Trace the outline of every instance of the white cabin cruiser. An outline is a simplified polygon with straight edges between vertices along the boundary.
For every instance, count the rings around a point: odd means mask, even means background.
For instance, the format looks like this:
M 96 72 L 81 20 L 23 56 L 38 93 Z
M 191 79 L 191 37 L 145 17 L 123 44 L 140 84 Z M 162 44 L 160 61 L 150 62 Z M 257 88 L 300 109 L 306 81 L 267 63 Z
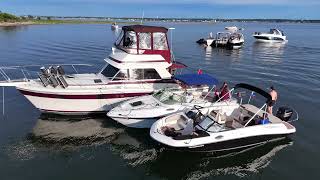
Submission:
M 112 108 L 115 104 L 132 97 L 150 94 L 156 90 L 162 89 L 167 87 L 172 88 L 177 88 L 181 87 L 172 79 L 172 74 L 175 68 L 183 67 L 183 65 L 172 62 L 167 36 L 168 29 L 163 27 L 136 25 L 130 26 L 123 26 L 122 31 L 112 50 L 111 54 L 105 59 L 106 64 L 98 73 L 72 74 L 65 74 L 64 65 L 47 67 L 42 67 L 41 72 L 37 74 L 38 78 L 28 79 L 28 72 L 25 67 L 0 67 L 0 74 L 5 80 L 0 82 L 0 86 L 14 86 L 18 90 L 37 108 L 42 112 L 64 114 L 77 114 L 104 113 Z M 24 76 L 23 80 L 14 80 L 7 75 L 6 71 L 11 69 L 21 70 Z M 75 70 L 75 66 L 71 65 Z
M 236 27 L 227 27 L 225 29 L 228 31 L 224 32 L 218 32 L 214 38 L 212 35 L 212 33 L 210 33 L 209 38 L 205 39 L 201 39 L 196 42 L 199 44 L 204 44 L 207 46 L 218 47 L 235 48 L 239 48 L 243 45 L 244 41 L 244 35 L 238 31 L 241 30 Z
M 119 29 L 119 25 L 115 24 L 117 23 L 112 23 L 111 27 L 111 31 L 112 29 L 113 31 Z
M 270 29 L 270 31 L 266 33 L 264 32 L 255 32 L 253 35 L 253 36 L 257 41 L 266 42 L 286 42 L 287 40 L 285 34 L 284 36 L 284 32 L 278 29 Z
M 154 93 L 155 94 L 134 98 L 129 100 L 122 103 L 116 107 L 109 111 L 107 115 L 116 121 L 126 126 L 134 128 L 150 128 L 154 122 L 161 118 L 175 113 L 192 109 L 195 105 L 206 106 L 210 106 L 216 100 L 213 93 L 211 92 L 215 87 L 218 82 L 216 79 L 206 74 L 184 74 L 175 76 L 176 80 L 184 84 L 185 88 L 175 89 L 171 89 L 167 88 Z M 237 103 L 236 98 L 227 102 L 222 101 L 216 104 L 216 106 L 220 106 L 225 105 L 225 106 L 229 103 Z
M 152 138 L 168 148 L 183 151 L 193 151 L 197 152 L 206 151 L 227 151 L 245 149 L 266 143 L 272 141 L 281 139 L 296 132 L 296 128 L 288 122 L 293 116 L 293 110 L 283 107 L 278 109 L 277 116 L 269 114 L 265 111 L 267 106 L 267 102 L 271 100 L 271 96 L 266 92 L 256 87 L 246 84 L 238 84 L 231 91 L 240 88 L 244 88 L 255 92 L 265 97 L 268 101 L 261 107 L 257 107 L 251 104 L 232 104 L 229 106 L 221 106 L 220 108 L 212 110 L 209 108 L 196 106 L 197 111 L 192 110 L 187 112 L 180 112 L 164 117 L 153 124 L 150 130 L 150 135 Z M 268 119 L 266 119 L 266 114 L 268 114 Z M 296 114 L 297 120 L 299 116 Z

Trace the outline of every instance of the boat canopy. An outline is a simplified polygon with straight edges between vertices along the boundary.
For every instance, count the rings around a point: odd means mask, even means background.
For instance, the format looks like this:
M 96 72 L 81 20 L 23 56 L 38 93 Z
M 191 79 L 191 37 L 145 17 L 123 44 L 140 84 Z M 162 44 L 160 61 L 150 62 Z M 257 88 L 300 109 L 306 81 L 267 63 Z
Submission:
M 138 25 L 133 25 L 129 26 L 124 26 L 123 25 L 122 30 L 126 31 L 143 32 L 150 32 L 148 33 L 155 32 L 161 32 L 165 33 L 169 30 L 167 28 L 163 27 L 154 26 Z
M 216 85 L 218 84 L 218 80 L 215 78 L 207 74 L 181 74 L 183 75 L 178 75 L 174 76 L 174 79 L 178 80 L 184 83 L 189 86 L 202 85 Z
M 129 26 L 123 26 L 122 31 L 115 43 L 118 48 L 123 50 L 128 53 L 133 54 L 157 55 L 161 55 L 168 63 L 171 63 L 171 55 L 170 48 L 168 43 L 167 36 L 168 29 L 164 27 L 153 26 L 137 25 L 133 25 Z
M 271 101 L 272 99 L 271 95 L 267 92 L 257 87 L 247 84 L 243 83 L 238 83 L 240 84 L 236 84 L 234 88 L 235 89 L 241 88 L 250 90 L 255 92 L 261 95 L 267 99 L 267 102 Z

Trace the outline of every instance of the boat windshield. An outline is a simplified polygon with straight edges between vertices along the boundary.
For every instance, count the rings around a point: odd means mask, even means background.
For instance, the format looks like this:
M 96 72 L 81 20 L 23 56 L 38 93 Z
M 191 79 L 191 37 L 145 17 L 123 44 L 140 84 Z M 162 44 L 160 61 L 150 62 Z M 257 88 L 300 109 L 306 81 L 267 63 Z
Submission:
M 158 100 L 162 103 L 170 105 L 174 104 L 178 104 L 186 102 L 186 98 L 183 96 L 173 92 L 173 91 L 166 90 L 162 90 L 152 95 L 152 96 Z
M 214 125 L 214 120 L 212 119 L 208 116 L 204 116 L 202 120 L 198 125 L 205 130 L 207 130 L 213 123 Z

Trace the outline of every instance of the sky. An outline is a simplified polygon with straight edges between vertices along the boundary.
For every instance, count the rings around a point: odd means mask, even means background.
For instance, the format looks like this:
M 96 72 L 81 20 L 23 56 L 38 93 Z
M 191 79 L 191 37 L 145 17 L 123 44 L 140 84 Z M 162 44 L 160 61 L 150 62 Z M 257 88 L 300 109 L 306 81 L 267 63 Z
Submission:
M 0 0 L 0 11 L 12 13 L 18 15 L 30 15 L 57 16 L 82 16 L 125 17 L 141 17 L 144 11 L 145 17 L 160 17 L 169 18 L 173 17 L 180 18 L 269 18 L 292 19 L 320 19 L 320 0 Z

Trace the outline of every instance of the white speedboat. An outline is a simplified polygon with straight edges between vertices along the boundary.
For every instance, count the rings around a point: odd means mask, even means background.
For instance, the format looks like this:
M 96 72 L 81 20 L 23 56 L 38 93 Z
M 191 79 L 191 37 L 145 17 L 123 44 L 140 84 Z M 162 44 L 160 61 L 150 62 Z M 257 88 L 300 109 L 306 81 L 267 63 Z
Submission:
M 111 27 L 111 31 L 112 29 L 113 31 L 119 29 L 119 27 L 116 23 L 112 23 Z
M 207 46 L 219 47 L 234 48 L 240 48 L 244 43 L 244 35 L 238 31 L 241 30 L 236 27 L 227 27 L 225 29 L 228 31 L 224 32 L 218 32 L 214 38 L 212 35 L 212 33 L 211 32 L 209 38 L 205 39 L 201 39 L 196 42 L 199 44 L 204 44 Z
M 63 114 L 77 114 L 104 113 L 112 108 L 115 104 L 132 97 L 150 94 L 156 90 L 162 89 L 167 87 L 176 88 L 180 87 L 172 78 L 172 73 L 175 68 L 184 67 L 172 62 L 171 55 L 167 39 L 167 28 L 162 27 L 135 25 L 130 26 L 123 26 L 122 31 L 112 50 L 111 54 L 105 59 L 106 64 L 99 72 L 91 73 L 79 74 L 74 65 L 69 64 L 75 71 L 75 73 L 65 74 L 66 65 L 46 67 L 42 67 L 36 78 L 29 78 L 29 73 L 25 67 L 0 67 L 0 78 L 1 74 L 5 80 L 0 82 L 0 86 L 14 86 L 18 90 L 37 108 L 43 112 Z M 24 75 L 22 80 L 17 80 L 10 78 L 7 71 L 15 69 L 21 71 Z
M 270 29 L 270 31 L 266 33 L 264 32 L 255 32 L 253 35 L 253 36 L 257 41 L 266 42 L 282 42 L 287 41 L 286 36 L 285 37 L 284 32 L 278 29 Z
M 151 95 L 134 98 L 129 100 L 122 103 L 116 107 L 109 111 L 107 115 L 116 121 L 126 126 L 134 128 L 150 128 L 152 124 L 156 121 L 161 118 L 177 112 L 184 111 L 191 109 L 196 105 L 207 106 L 211 105 L 216 100 L 212 91 L 215 87 L 217 83 L 216 79 L 206 74 L 184 74 L 182 75 L 175 76 L 176 80 L 184 84 L 185 88 L 175 89 L 169 89 L 167 88 L 159 91 Z M 220 106 L 238 102 L 235 99 L 226 101 L 222 101 L 216 104 L 216 106 Z M 209 86 L 212 87 L 209 91 Z
M 215 109 L 197 107 L 197 111 L 180 112 L 165 117 L 155 122 L 150 129 L 150 136 L 157 141 L 166 147 L 172 149 L 184 151 L 194 151 L 198 152 L 203 151 L 226 151 L 247 148 L 263 144 L 272 141 L 281 139 L 296 132 L 295 127 L 288 122 L 293 116 L 294 111 L 287 108 L 279 108 L 277 116 L 275 116 L 266 112 L 267 103 L 265 103 L 260 108 L 248 103 L 246 104 L 233 104 Z M 267 102 L 271 100 L 271 96 L 266 92 L 256 87 L 246 84 L 238 84 L 231 91 L 240 88 L 244 88 L 255 92 L 263 96 L 267 99 Z M 268 119 L 266 119 L 266 114 L 268 114 Z

